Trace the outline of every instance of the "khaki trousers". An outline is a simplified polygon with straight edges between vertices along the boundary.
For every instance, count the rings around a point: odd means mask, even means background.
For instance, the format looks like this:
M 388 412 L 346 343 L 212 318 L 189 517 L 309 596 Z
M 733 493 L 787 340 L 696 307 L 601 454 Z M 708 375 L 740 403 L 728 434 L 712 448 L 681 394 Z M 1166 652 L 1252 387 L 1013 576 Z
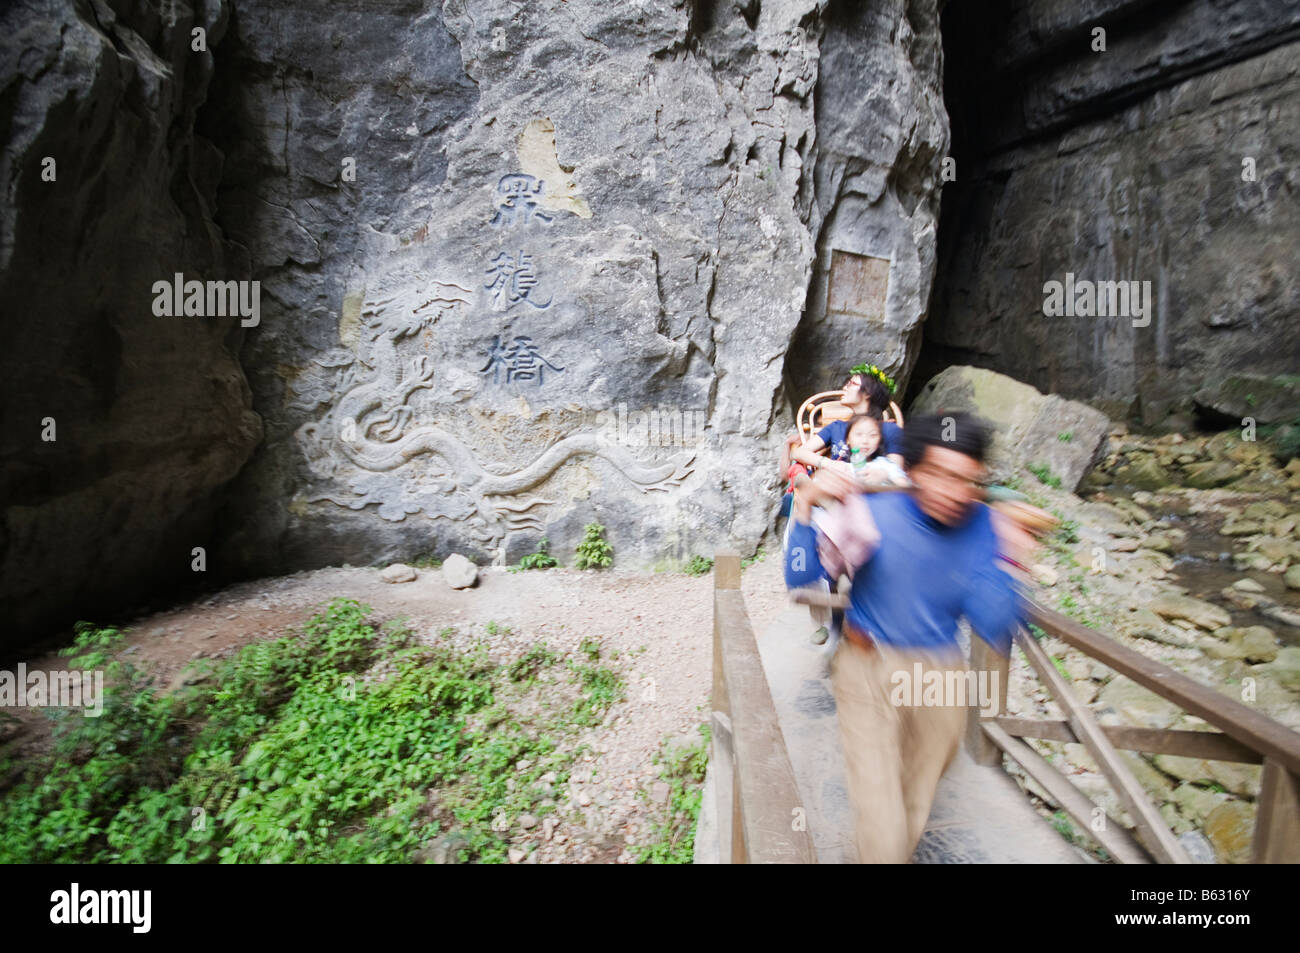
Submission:
M 967 707 L 921 706 L 921 698 L 911 698 L 911 704 L 893 704 L 900 696 L 893 673 L 904 672 L 910 685 L 915 679 L 914 663 L 921 662 L 922 671 L 967 670 L 960 658 L 943 658 L 880 647 L 869 649 L 847 637 L 842 639 L 832 663 L 831 680 L 836 702 L 847 772 L 848 792 L 855 816 L 855 842 L 860 863 L 908 863 L 923 833 L 940 778 L 956 754 L 964 736 Z

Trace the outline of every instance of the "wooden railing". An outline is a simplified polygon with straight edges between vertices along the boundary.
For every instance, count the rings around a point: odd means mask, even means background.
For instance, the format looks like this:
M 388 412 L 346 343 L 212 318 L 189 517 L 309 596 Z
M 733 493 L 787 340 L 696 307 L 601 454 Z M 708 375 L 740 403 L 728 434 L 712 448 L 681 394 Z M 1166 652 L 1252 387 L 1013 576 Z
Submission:
M 796 811 L 801 802 L 753 630 L 740 592 L 741 562 L 737 553 L 718 552 L 714 562 L 714 604 L 711 773 L 716 794 L 720 857 L 722 863 L 816 863 L 812 837 Z
M 1009 661 L 977 637 L 971 639 L 971 670 L 997 673 L 996 715 L 984 715 L 987 700 L 975 699 L 967 726 L 967 749 L 979 764 L 1000 766 L 1004 752 L 1047 791 L 1075 821 L 1120 863 L 1191 863 L 1189 858 L 1117 750 L 1125 750 L 1263 765 L 1252 848 L 1253 863 L 1300 863 L 1300 734 L 1248 707 L 1063 615 L 1028 600 L 1028 622 L 1218 728 L 1221 733 L 1100 725 L 1089 708 L 1076 697 L 1039 643 L 1022 628 L 1014 640 L 1067 717 L 1061 722 L 1006 716 Z M 1113 817 L 1101 821 L 1102 811 L 1021 738 L 1031 738 L 1084 744 L 1108 779 L 1134 824 L 1132 833 Z M 816 608 L 844 608 L 847 594 L 793 589 L 792 600 Z
M 1060 614 L 1029 601 L 1027 618 L 1042 630 L 1222 730 L 1206 732 L 1099 725 L 1091 711 L 1073 693 L 1038 642 L 1021 629 L 1015 641 L 1067 717 L 1063 722 L 997 716 L 972 720 L 967 745 L 980 763 L 998 763 L 1005 752 L 1062 804 L 1063 809 L 1119 861 L 1145 862 L 1134 838 L 1159 862 L 1189 863 L 1189 859 L 1116 749 L 1263 765 L 1252 850 L 1254 863 L 1300 863 L 1300 734 L 1245 705 Z M 1083 744 L 1097 761 L 1135 825 L 1132 836 L 1119 823 L 1094 824 L 1099 809 L 1021 739 L 1029 737 Z M 972 668 L 1000 668 L 1002 692 L 997 711 L 1004 712 L 1007 662 L 981 640 L 972 639 Z

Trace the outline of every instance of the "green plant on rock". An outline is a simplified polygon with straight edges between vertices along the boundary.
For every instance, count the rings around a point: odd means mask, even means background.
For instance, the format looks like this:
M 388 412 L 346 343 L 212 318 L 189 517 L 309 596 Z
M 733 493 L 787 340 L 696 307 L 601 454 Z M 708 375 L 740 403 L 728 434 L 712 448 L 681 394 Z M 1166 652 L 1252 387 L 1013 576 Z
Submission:
M 1077 520 L 1065 518 L 1059 510 L 1053 509 L 1052 514 L 1058 518 L 1058 524 L 1052 539 L 1052 546 L 1060 551 L 1064 547 L 1077 544 L 1080 540 L 1078 532 L 1079 524 Z
M 578 569 L 597 568 L 607 568 L 612 565 L 613 549 L 604 537 L 605 527 L 598 523 L 589 523 L 584 528 L 584 537 L 577 547 L 575 565 Z
M 534 569 L 547 569 L 557 567 L 560 563 L 548 553 L 549 541 L 544 535 L 539 542 L 537 550 L 533 553 L 523 556 L 518 567 L 512 567 L 511 572 Z
M 625 684 L 617 672 L 605 666 L 570 661 L 569 668 L 579 686 L 580 696 L 573 708 L 572 717 L 576 724 L 590 726 L 598 724 L 611 706 L 625 697 Z M 600 643 L 592 639 L 584 639 L 579 648 L 592 664 L 599 660 L 601 652 Z
M 1040 483 L 1056 488 L 1060 488 L 1062 486 L 1060 477 L 1051 472 L 1049 466 L 1045 463 L 1031 463 L 1026 468 L 1038 479 Z
M 1068 443 L 1072 441 L 1074 436 L 1072 431 L 1064 431 L 1059 433 L 1058 434 L 1057 441 Z
M 1075 844 L 1079 842 L 1078 835 L 1071 820 L 1067 814 L 1061 810 L 1057 810 L 1053 815 L 1051 821 L 1053 828 L 1064 838 L 1071 844 Z
M 712 571 L 713 567 L 713 560 L 709 558 L 698 555 L 696 555 L 687 563 L 683 570 L 686 574 L 694 576 L 702 576 Z

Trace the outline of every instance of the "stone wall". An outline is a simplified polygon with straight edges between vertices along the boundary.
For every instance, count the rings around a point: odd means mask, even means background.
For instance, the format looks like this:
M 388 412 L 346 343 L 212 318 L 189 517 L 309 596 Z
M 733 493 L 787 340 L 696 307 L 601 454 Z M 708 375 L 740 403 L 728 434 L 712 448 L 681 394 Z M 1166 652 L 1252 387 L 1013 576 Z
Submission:
M 554 553 L 568 559 L 587 522 L 603 522 L 621 566 L 648 566 L 731 545 L 751 550 L 769 530 L 779 501 L 772 464 L 789 417 L 784 378 L 807 390 L 819 375 L 865 358 L 904 372 L 933 273 L 936 178 L 946 132 L 940 101 L 937 17 L 933 0 L 860 5 L 799 0 L 520 3 L 452 0 L 351 13 L 319 2 L 238 0 L 203 129 L 228 153 L 216 223 L 251 252 L 267 295 L 262 322 L 242 352 L 268 440 L 237 483 L 223 560 L 253 573 L 466 551 L 478 559 L 514 562 L 547 534 Z M 824 269 L 834 250 L 886 259 L 884 316 L 851 343 L 826 341 Z M 798 327 L 814 343 L 788 354 Z
M 1016 2 L 948 6 L 944 23 L 957 178 L 945 187 L 939 274 L 917 380 L 953 363 L 974 364 L 1007 373 L 1047 391 L 1092 401 L 1118 418 L 1134 412 L 1151 425 L 1184 408 L 1212 375 L 1293 373 L 1300 361 L 1296 314 L 1300 301 L 1300 219 L 1294 214 L 1300 144 L 1300 13 L 1294 5 L 1269 3 Z M 1129 281 L 1150 292 L 1150 314 L 1044 316 L 1045 284 L 1068 276 L 1080 281 Z M 1094 50 L 1096 28 L 1105 29 L 1105 50 Z
M 154 314 L 154 282 L 182 273 L 187 279 L 247 279 L 247 255 L 224 239 L 210 221 L 222 157 L 209 141 L 191 133 L 213 72 L 213 47 L 221 41 L 230 11 L 225 3 L 172 3 L 163 17 L 144 3 L 40 1 L 6 6 L 0 16 L 0 179 L 5 191 L 0 207 L 0 377 L 5 391 L 0 407 L 0 613 L 5 623 L 0 646 L 6 652 L 50 628 L 86 618 L 100 619 L 157 591 L 196 580 L 194 547 L 209 544 L 223 487 L 250 457 L 262 433 L 237 356 L 243 331 L 239 317 L 161 317 Z
M 2 567 L 6 616 L 23 639 L 84 617 L 100 619 L 231 579 L 348 562 L 365 564 L 461 549 L 481 560 L 514 561 L 545 535 L 566 558 L 589 522 L 601 521 L 623 567 L 682 561 L 725 544 L 751 551 L 770 530 L 779 499 L 773 463 L 794 402 L 866 359 L 905 380 L 934 274 L 938 163 L 947 146 L 936 0 L 631 0 L 445 0 L 344 4 L 315 0 L 33 0 L 6 10 L 0 23 L 3 207 L 0 211 L 0 296 L 5 308 Z M 256 318 L 158 297 L 154 286 L 175 278 L 256 290 Z

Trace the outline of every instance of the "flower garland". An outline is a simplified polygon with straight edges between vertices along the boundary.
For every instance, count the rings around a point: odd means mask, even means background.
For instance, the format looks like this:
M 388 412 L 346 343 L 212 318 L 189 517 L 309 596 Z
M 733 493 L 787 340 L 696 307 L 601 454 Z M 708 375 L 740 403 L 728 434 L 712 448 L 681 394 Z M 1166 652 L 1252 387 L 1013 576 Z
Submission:
M 880 381 L 888 391 L 892 397 L 896 390 L 896 386 L 895 381 L 875 365 L 860 364 L 850 369 L 850 375 L 870 375 Z

